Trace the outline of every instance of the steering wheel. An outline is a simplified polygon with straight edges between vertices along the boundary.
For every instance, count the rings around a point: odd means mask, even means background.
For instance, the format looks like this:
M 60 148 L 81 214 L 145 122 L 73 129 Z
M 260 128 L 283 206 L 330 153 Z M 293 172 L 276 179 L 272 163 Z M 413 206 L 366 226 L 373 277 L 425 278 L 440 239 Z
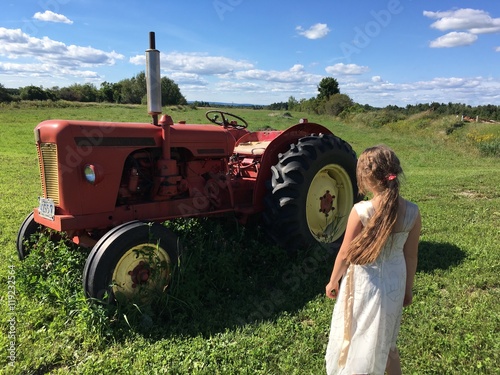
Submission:
M 207 111 L 205 115 L 208 120 L 213 123 L 217 125 L 223 126 L 225 128 L 244 129 L 248 127 L 248 123 L 244 119 L 240 117 L 230 113 L 217 110 L 210 110 L 212 111 Z M 213 117 L 209 116 L 214 113 Z M 238 120 L 242 122 L 238 124 Z M 220 120 L 219 118 L 220 115 Z

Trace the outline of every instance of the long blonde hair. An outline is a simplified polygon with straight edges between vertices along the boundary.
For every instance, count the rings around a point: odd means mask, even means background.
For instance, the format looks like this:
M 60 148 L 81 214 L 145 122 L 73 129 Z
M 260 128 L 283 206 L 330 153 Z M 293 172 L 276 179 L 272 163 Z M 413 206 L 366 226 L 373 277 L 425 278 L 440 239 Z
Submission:
M 396 221 L 399 204 L 400 178 L 403 172 L 399 160 L 392 149 L 384 145 L 379 145 L 367 149 L 359 156 L 356 170 L 359 191 L 364 195 L 369 191 L 376 191 L 380 197 L 379 206 L 359 235 L 350 243 L 347 259 L 350 263 L 362 265 L 370 263 L 376 260 L 394 227 Z

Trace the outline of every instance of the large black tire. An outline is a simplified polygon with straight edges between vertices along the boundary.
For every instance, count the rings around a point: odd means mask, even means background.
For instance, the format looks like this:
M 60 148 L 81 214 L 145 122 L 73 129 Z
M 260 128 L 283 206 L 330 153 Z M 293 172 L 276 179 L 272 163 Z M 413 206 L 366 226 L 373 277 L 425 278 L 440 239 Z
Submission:
M 101 300 L 108 303 L 112 303 L 116 300 L 146 303 L 166 290 L 169 285 L 173 269 L 177 263 L 181 247 L 175 234 L 161 224 L 156 223 L 150 224 L 138 221 L 133 221 L 121 225 L 111 230 L 102 237 L 93 248 L 88 257 L 83 272 L 83 284 L 86 294 L 89 298 Z
M 31 248 L 34 244 L 32 241 L 32 236 L 40 231 L 40 225 L 34 221 L 34 214 L 32 211 L 24 220 L 20 227 L 17 236 L 16 245 L 18 256 L 21 261 L 24 260 L 29 253 Z
M 269 194 L 266 198 L 266 210 L 264 214 L 264 220 L 267 229 L 272 238 L 281 246 L 291 251 L 304 247 L 314 246 L 320 244 L 328 246 L 338 240 L 345 232 L 348 217 L 354 203 L 360 199 L 356 182 L 356 173 L 357 157 L 349 144 L 334 135 L 325 135 L 321 134 L 303 137 L 285 153 L 279 155 L 277 164 L 272 167 L 272 175 Z

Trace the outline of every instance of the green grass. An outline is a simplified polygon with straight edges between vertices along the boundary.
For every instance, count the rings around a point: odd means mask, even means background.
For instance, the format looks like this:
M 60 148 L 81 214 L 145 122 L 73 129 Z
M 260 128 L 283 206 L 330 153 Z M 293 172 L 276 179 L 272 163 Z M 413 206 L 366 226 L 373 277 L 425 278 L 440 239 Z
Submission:
M 0 270 L 2 289 L 0 305 L 0 372 L 20 374 L 94 374 L 127 374 L 131 373 L 170 374 L 324 374 L 323 360 L 334 302 L 324 298 L 324 287 L 329 277 L 335 254 L 318 250 L 303 251 L 293 258 L 273 245 L 258 228 L 243 228 L 231 220 L 191 220 L 168 223 L 183 240 L 185 251 L 180 272 L 175 275 L 176 283 L 168 294 L 150 306 L 122 306 L 106 309 L 85 300 L 81 285 L 81 276 L 86 254 L 70 247 L 64 241 L 53 243 L 42 240 L 37 249 L 22 263 L 17 260 L 15 245 L 16 233 L 24 217 L 36 204 L 40 190 L 37 162 L 32 130 L 37 123 L 48 118 L 63 118 L 150 122 L 144 106 L 88 105 L 57 107 L 39 106 L 0 107 L 0 253 L 3 260 Z M 350 142 L 358 153 L 374 144 L 385 143 L 395 149 L 402 162 L 406 177 L 403 194 L 421 207 L 423 225 L 413 305 L 404 310 L 399 343 L 404 374 L 496 374 L 500 365 L 499 329 L 500 267 L 499 243 L 500 213 L 500 167 L 498 158 L 484 156 L 466 134 L 490 134 L 471 123 L 447 134 L 452 119 L 430 119 L 424 116 L 379 127 L 366 126 L 356 123 L 344 124 L 330 118 L 291 112 L 292 120 L 275 111 L 235 109 L 234 113 L 247 119 L 252 129 L 268 127 L 283 129 L 297 122 L 300 117 L 324 124 L 339 136 Z M 204 122 L 204 111 L 173 107 L 167 110 L 176 121 Z M 12 368 L 8 356 L 11 328 L 15 329 L 16 361 Z M 9 276 L 15 276 L 15 299 L 9 300 L 8 287 Z

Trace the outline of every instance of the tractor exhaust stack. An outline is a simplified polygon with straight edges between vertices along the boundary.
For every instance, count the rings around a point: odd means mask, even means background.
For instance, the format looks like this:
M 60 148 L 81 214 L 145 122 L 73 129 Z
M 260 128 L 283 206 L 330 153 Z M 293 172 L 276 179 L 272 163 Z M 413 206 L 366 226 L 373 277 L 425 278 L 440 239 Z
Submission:
M 158 125 L 158 115 L 162 113 L 161 86 L 160 61 L 160 52 L 156 49 L 155 38 L 155 32 L 149 32 L 149 48 L 146 52 L 146 74 L 147 94 L 148 114 L 152 116 L 153 122 L 154 125 Z

